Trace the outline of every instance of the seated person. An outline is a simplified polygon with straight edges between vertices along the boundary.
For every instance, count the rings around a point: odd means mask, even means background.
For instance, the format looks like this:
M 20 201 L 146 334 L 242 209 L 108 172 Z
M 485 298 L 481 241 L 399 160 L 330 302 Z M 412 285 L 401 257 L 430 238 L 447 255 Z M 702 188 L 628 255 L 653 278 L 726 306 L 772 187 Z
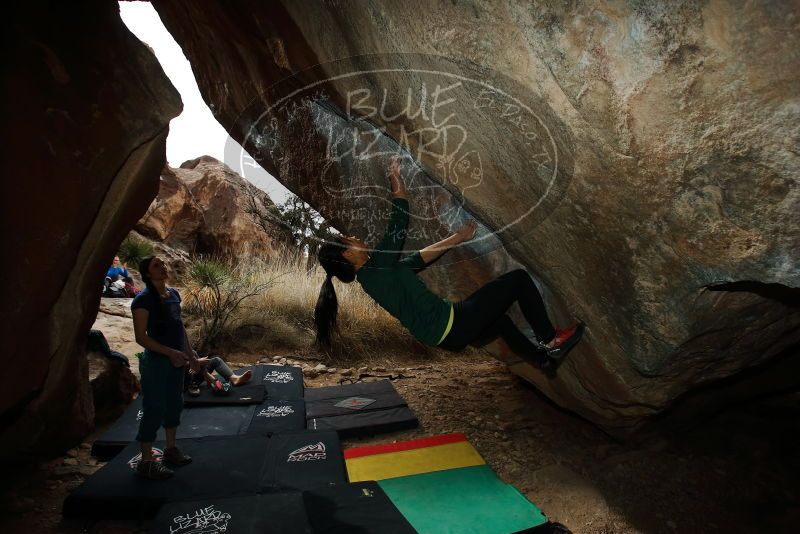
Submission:
M 200 394 L 199 385 L 204 379 L 211 387 L 218 380 L 212 373 L 217 372 L 221 379 L 229 383 L 234 386 L 239 386 L 249 381 L 252 377 L 252 371 L 248 370 L 240 375 L 236 375 L 224 361 L 219 357 L 214 357 L 210 358 L 206 357 L 196 359 L 201 366 L 201 370 L 197 373 L 193 373 L 187 391 L 192 397 Z
M 112 264 L 107 271 L 106 277 L 111 278 L 111 282 L 121 279 L 126 279 L 130 278 L 129 273 L 127 269 L 120 261 L 119 257 L 115 256 L 112 262 Z

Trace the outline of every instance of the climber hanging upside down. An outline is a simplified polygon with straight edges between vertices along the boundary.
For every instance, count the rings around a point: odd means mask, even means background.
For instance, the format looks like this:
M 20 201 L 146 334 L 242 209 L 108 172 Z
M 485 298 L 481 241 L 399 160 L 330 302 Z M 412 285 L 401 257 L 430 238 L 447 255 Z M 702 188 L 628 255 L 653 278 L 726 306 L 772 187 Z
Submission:
M 473 343 L 484 343 L 501 336 L 519 357 L 552 376 L 568 352 L 580 341 L 585 325 L 578 323 L 564 330 L 554 328 L 549 318 L 542 298 L 532 278 L 522 269 L 511 271 L 489 282 L 462 301 L 451 302 L 432 293 L 416 274 L 451 248 L 473 238 L 476 228 L 474 221 L 470 221 L 449 237 L 400 259 L 408 220 L 409 206 L 406 189 L 400 174 L 400 160 L 395 158 L 390 165 L 390 180 L 393 197 L 393 211 L 383 239 L 374 251 L 370 252 L 367 244 L 353 236 L 340 236 L 337 243 L 327 243 L 320 247 L 319 260 L 327 275 L 320 292 L 315 311 L 317 341 L 322 347 L 330 348 L 336 321 L 338 304 L 332 278 L 348 283 L 357 280 L 366 292 L 382 307 L 401 322 L 415 338 L 429 346 L 436 346 L 451 351 L 458 351 Z M 518 329 L 506 312 L 514 302 L 518 302 L 525 318 L 532 328 L 539 343 L 534 343 Z

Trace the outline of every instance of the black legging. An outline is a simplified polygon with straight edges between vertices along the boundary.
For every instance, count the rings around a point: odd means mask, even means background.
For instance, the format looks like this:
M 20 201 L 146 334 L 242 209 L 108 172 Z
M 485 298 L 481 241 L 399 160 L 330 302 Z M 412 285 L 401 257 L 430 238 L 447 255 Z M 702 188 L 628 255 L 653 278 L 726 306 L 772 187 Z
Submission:
M 475 342 L 484 344 L 498 337 L 502 337 L 517 355 L 527 360 L 542 362 L 547 358 L 547 352 L 529 340 L 516 326 L 506 312 L 515 301 L 519 302 L 523 315 L 532 328 L 538 340 L 546 344 L 555 337 L 555 330 L 549 318 L 539 291 L 529 274 L 524 270 L 519 269 L 509 272 L 489 282 L 462 301 L 453 303 L 454 309 L 454 321 L 448 336 L 437 346 L 452 351 L 461 350 L 469 344 Z

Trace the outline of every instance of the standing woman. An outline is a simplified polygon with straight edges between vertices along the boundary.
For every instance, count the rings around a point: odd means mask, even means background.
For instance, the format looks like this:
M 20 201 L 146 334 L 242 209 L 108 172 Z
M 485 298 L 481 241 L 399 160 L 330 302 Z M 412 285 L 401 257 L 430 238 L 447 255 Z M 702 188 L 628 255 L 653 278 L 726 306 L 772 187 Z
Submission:
M 330 347 L 332 330 L 336 327 L 338 304 L 332 278 L 348 283 L 357 279 L 367 294 L 405 326 L 415 338 L 429 346 L 436 346 L 451 351 L 460 351 L 472 342 L 483 343 L 501 336 L 517 355 L 551 376 L 566 355 L 579 342 L 585 326 L 580 322 L 565 330 L 554 328 L 547 314 L 541 295 L 529 274 L 520 268 L 505 274 L 488 283 L 461 302 L 451 302 L 432 293 L 416 274 L 452 247 L 469 240 L 474 236 L 476 225 L 471 221 L 447 238 L 400 259 L 408 223 L 409 206 L 405 186 L 400 176 L 400 161 L 395 158 L 390 166 L 390 180 L 393 197 L 393 211 L 384 236 L 377 249 L 369 254 L 367 244 L 352 236 L 341 236 L 338 243 L 327 243 L 320 247 L 319 260 L 327 275 L 320 292 L 315 311 L 317 342 L 325 348 Z M 518 302 L 525 318 L 533 329 L 539 344 L 532 343 L 515 325 L 506 312 L 514 302 Z
M 176 445 L 176 433 L 183 404 L 183 388 L 184 368 L 191 362 L 192 368 L 199 369 L 197 360 L 192 350 L 181 316 L 180 296 L 177 290 L 166 287 L 168 272 L 166 264 L 159 257 L 147 257 L 140 262 L 139 269 L 146 288 L 135 297 L 131 305 L 136 340 L 145 350 L 140 362 L 140 367 L 143 402 L 143 412 L 136 440 L 141 443 L 142 458 L 136 468 L 138 474 L 149 479 L 166 479 L 175 473 L 159 461 L 154 460 L 152 445 L 160 426 L 164 425 L 166 437 L 166 448 L 163 455 L 163 460 L 173 465 L 181 466 L 191 462 L 191 458 L 180 451 Z

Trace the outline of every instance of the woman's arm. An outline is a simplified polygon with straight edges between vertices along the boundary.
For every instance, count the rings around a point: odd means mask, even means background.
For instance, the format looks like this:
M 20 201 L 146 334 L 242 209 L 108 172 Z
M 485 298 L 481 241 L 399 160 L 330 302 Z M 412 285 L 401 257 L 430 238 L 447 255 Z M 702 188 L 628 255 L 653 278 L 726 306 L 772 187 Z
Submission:
M 409 207 L 406 188 L 400 174 L 400 164 L 398 158 L 394 158 L 389 166 L 391 191 L 393 198 L 392 202 L 393 206 L 389 222 L 383 237 L 372 256 L 372 265 L 376 267 L 389 267 L 398 260 L 404 244 L 409 218 Z
M 192 348 L 185 326 L 184 327 L 184 353 L 192 369 L 196 372 L 200 371 L 201 364 L 198 359 L 196 354 Z
M 473 238 L 476 230 L 476 223 L 473 221 L 468 221 L 456 232 L 450 236 L 440 241 L 420 250 L 420 255 L 425 264 L 430 263 L 438 258 L 452 247 L 469 240 Z
M 187 361 L 185 353 L 161 344 L 146 334 L 149 311 L 143 308 L 137 308 L 132 311 L 134 325 L 135 339 L 137 343 L 146 349 L 167 356 L 175 367 L 181 367 L 185 365 Z

